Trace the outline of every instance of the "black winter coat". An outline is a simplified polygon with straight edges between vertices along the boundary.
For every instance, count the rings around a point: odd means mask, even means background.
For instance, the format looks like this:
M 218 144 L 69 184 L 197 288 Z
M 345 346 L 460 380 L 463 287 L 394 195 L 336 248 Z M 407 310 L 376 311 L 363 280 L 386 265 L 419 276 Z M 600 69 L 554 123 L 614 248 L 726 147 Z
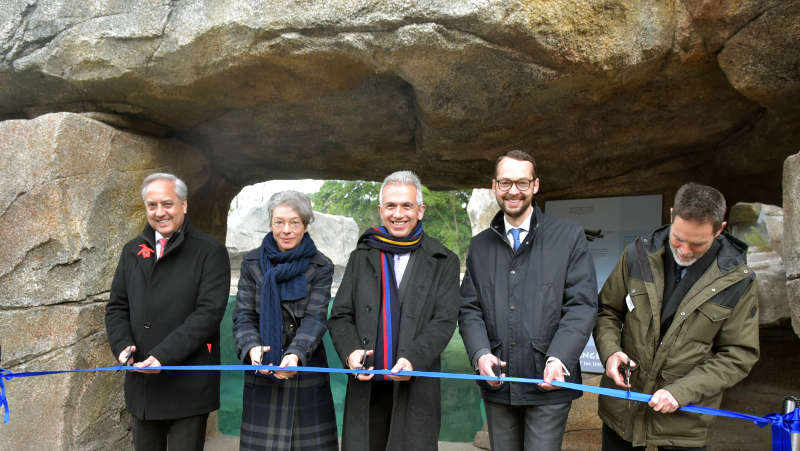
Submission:
M 186 218 L 182 229 L 171 236 L 161 259 L 156 259 L 153 229 L 148 224 L 142 233 L 124 246 L 114 277 L 106 310 L 106 330 L 115 361 L 125 346 L 136 345 L 135 361 L 141 361 L 152 355 L 163 365 L 212 365 L 220 363 L 219 326 L 225 311 L 230 288 L 230 264 L 226 248 L 211 236 L 193 228 Z M 153 420 L 179 418 L 207 413 L 219 408 L 219 372 L 164 371 L 155 375 L 130 372 L 125 374 L 125 395 L 127 410 L 138 419 Z
M 458 283 L 459 269 L 458 258 L 435 239 L 425 236 L 420 247 L 413 253 L 401 283 L 400 298 L 402 307 L 396 356 L 408 359 L 415 371 L 440 371 L 440 355 L 452 337 L 458 316 Z M 345 366 L 350 352 L 359 349 L 374 349 L 377 336 L 380 307 L 380 252 L 361 243 L 351 254 L 339 289 L 334 300 L 328 325 L 335 348 Z M 436 450 L 440 424 L 440 380 L 429 378 L 413 378 L 409 381 L 394 383 L 393 408 L 387 450 Z M 355 451 L 368 449 L 369 412 L 371 384 L 388 382 L 357 381 L 353 378 L 348 378 L 342 441 L 342 450 Z
M 547 356 L 558 357 L 571 373 L 564 378 L 568 382 L 581 383 L 579 358 L 593 328 L 597 309 L 597 284 L 593 260 L 582 228 L 575 223 L 544 215 L 536 206 L 531 221 L 531 229 L 516 254 L 506 239 L 502 210 L 497 214 L 488 228 L 472 238 L 468 252 L 466 273 L 462 282 L 459 327 L 468 355 L 473 365 L 481 355 L 489 351 L 508 364 L 503 371 L 510 377 L 542 378 Z M 484 399 L 501 404 L 528 405 L 562 403 L 579 397 L 582 392 L 571 390 L 544 391 L 535 384 L 505 383 L 494 389 L 481 380 L 479 384 Z

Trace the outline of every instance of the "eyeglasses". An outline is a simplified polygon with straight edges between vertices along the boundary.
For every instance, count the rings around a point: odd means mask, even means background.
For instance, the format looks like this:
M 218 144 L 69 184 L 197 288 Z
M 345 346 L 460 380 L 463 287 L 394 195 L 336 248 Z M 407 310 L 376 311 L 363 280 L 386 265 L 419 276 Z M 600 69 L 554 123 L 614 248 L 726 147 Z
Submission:
M 282 220 L 273 220 L 271 225 L 274 230 L 283 230 L 287 224 L 291 230 L 299 230 L 303 225 L 302 221 L 296 220 L 292 220 L 287 222 Z
M 502 179 L 500 180 L 496 180 L 496 185 L 500 191 L 509 191 L 514 184 L 519 191 L 526 191 L 530 188 L 532 183 L 534 179 L 524 179 L 516 180 Z

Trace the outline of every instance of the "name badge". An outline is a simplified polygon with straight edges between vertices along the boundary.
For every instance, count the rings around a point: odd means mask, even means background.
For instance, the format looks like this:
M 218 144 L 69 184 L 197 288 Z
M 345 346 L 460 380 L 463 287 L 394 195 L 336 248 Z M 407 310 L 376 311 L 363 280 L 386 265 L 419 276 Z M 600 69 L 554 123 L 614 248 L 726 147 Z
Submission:
M 633 311 L 635 307 L 631 298 L 629 294 L 627 295 L 626 296 L 626 304 L 629 311 L 630 312 L 632 312 Z

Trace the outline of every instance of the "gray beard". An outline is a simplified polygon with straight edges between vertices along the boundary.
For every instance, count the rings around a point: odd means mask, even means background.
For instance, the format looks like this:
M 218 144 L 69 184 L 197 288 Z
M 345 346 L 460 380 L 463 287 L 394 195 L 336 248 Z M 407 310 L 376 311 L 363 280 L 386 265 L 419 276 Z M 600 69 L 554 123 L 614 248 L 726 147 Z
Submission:
M 702 255 L 694 259 L 693 259 L 686 263 L 682 262 L 679 258 L 676 249 L 669 242 L 669 247 L 671 251 L 673 258 L 673 259 L 678 265 L 683 266 L 690 266 L 693 264 L 702 257 Z

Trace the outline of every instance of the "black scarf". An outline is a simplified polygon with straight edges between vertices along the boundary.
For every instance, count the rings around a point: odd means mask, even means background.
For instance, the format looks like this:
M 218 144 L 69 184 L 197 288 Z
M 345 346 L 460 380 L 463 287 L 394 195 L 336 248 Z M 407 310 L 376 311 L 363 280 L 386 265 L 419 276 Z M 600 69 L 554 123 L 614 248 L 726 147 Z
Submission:
M 685 274 L 676 286 L 675 282 L 678 270 L 676 262 L 669 246 L 669 242 L 665 243 L 664 262 L 664 296 L 662 300 L 660 336 L 663 337 L 673 321 L 676 312 L 686 294 L 708 268 L 716 259 L 720 246 L 719 240 L 715 239 L 708 251 L 699 259 L 685 270 Z

